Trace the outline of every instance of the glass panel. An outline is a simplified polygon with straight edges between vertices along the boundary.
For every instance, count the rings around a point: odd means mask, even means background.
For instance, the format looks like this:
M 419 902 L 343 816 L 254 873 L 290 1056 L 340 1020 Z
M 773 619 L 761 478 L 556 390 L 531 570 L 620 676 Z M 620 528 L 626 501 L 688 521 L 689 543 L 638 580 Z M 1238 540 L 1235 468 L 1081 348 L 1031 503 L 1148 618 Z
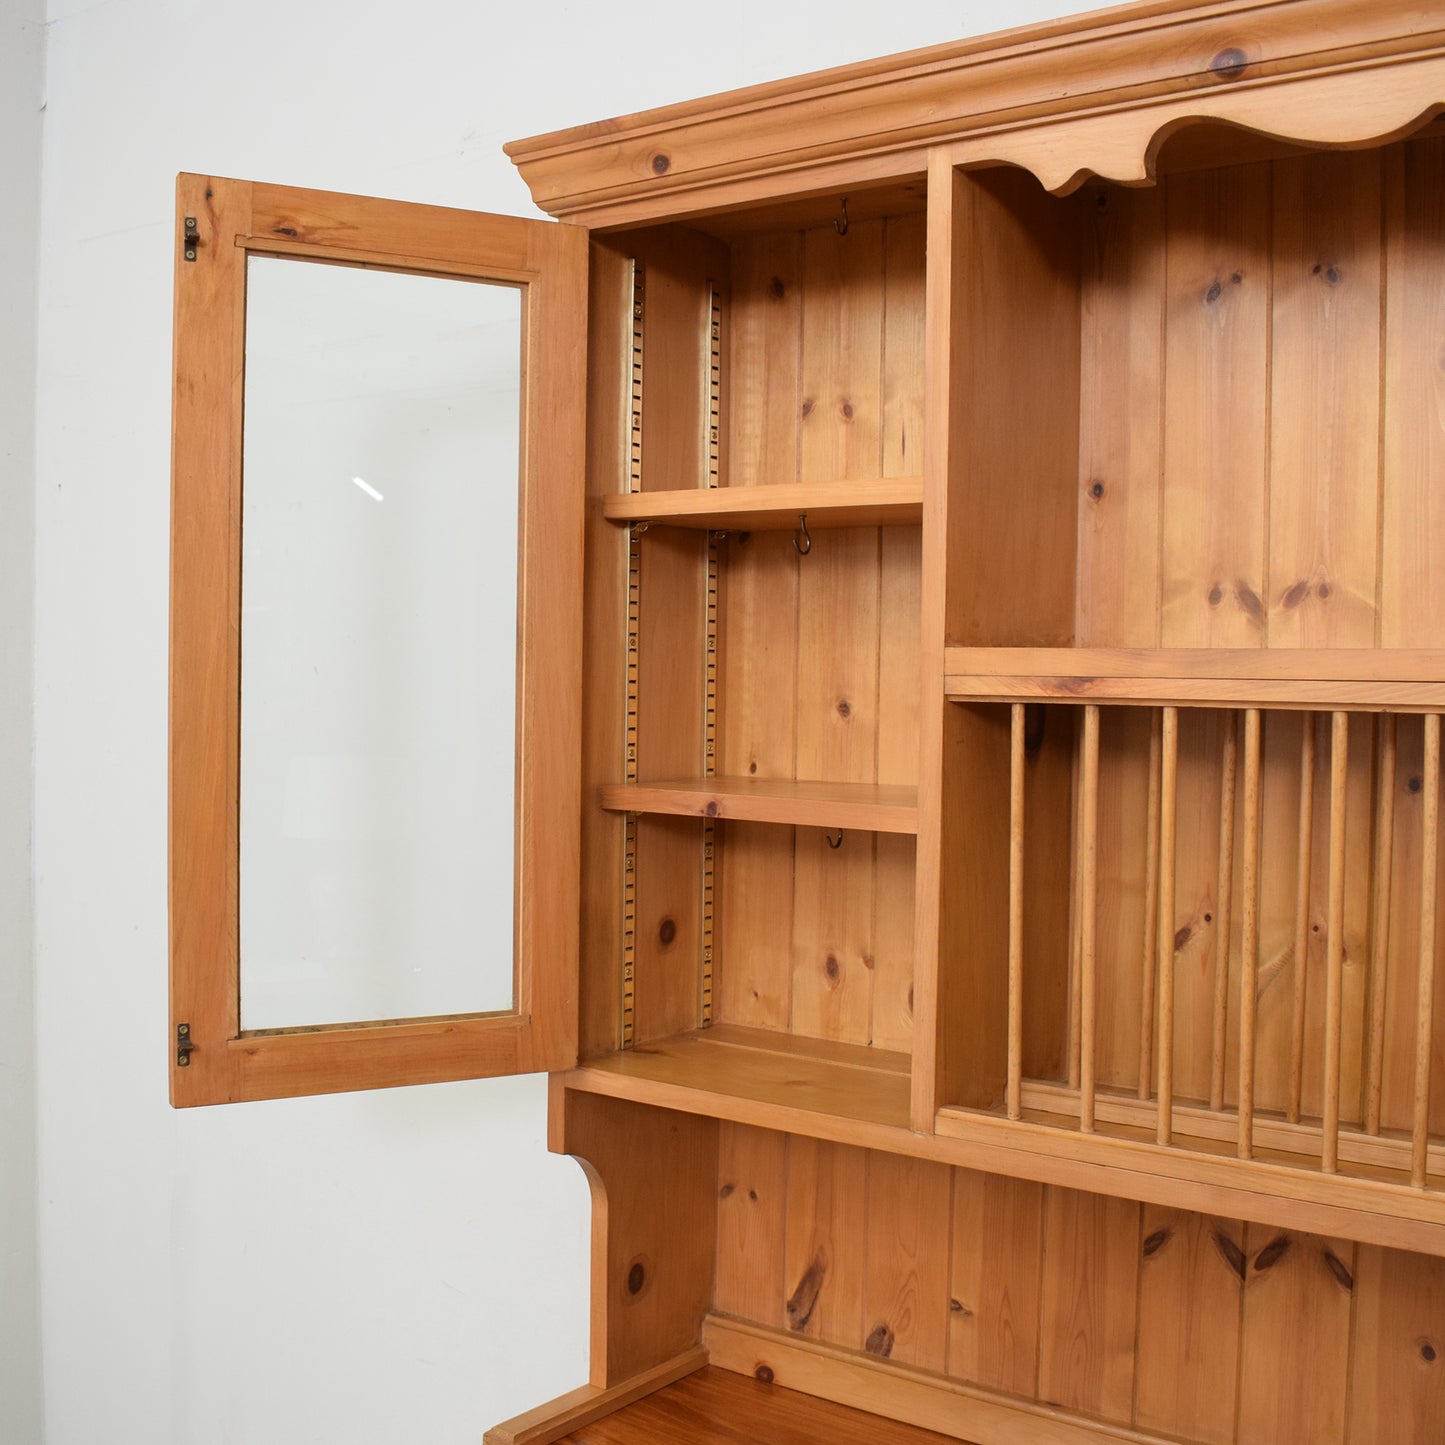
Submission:
M 244 439 L 239 900 L 242 1028 L 250 1030 L 513 1009 L 513 815 L 522 290 L 510 286 L 253 256 L 248 269 Z

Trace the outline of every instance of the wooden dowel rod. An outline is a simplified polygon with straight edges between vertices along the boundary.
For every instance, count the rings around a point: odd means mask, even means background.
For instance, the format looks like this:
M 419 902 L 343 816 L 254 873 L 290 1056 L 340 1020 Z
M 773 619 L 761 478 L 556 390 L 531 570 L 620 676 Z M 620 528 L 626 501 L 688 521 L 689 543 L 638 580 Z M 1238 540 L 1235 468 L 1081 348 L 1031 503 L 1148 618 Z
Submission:
M 1213 1022 L 1211 1064 L 1210 1107 L 1215 1110 L 1223 1109 L 1227 1041 L 1227 1018 L 1235 821 L 1235 803 L 1237 768 L 1237 715 L 1229 714 L 1222 745 L 1220 822 L 1218 848 L 1218 877 L 1215 917 Z
M 1315 715 L 1307 713 L 1304 717 L 1301 751 L 1297 867 L 1293 953 L 1293 1003 L 1291 1025 L 1289 1089 L 1286 1115 L 1289 1122 L 1297 1123 L 1300 1118 L 1303 1073 L 1309 944 L 1315 754 Z
M 1152 718 L 1149 751 L 1148 793 L 1146 807 L 1146 845 L 1143 944 L 1141 967 L 1141 997 L 1137 1097 L 1147 1101 L 1152 1087 L 1153 1059 L 1153 1036 L 1159 900 L 1158 878 L 1159 866 L 1162 713 L 1156 711 Z
M 1337 1172 L 1340 1105 L 1340 1076 L 1344 934 L 1346 790 L 1348 767 L 1349 714 L 1335 711 L 1332 718 L 1326 996 L 1326 1018 L 1322 1144 L 1322 1169 L 1330 1173 Z
M 1157 1143 L 1168 1144 L 1172 1136 L 1174 1004 L 1176 843 L 1177 808 L 1178 709 L 1171 707 L 1162 709 L 1161 756 L 1158 939 L 1159 980 L 1158 1057 L 1158 1090 L 1156 1124 Z
M 1079 884 L 1078 864 L 1083 852 L 1081 779 L 1082 733 L 1077 721 L 1077 709 L 1072 709 L 1075 719 L 1074 750 L 1074 767 L 1071 779 L 1072 832 L 1071 857 L 1075 866 L 1070 905 L 1070 950 L 1068 1020 L 1068 1077 L 1070 1088 L 1078 1089 L 1080 1083 L 1081 969 L 1080 957 L 1082 930 L 1082 913 Z
M 1024 871 L 1025 812 L 1024 807 L 1025 753 L 1025 724 L 1024 705 L 1016 702 L 1011 709 L 1009 932 L 1007 1110 L 1009 1119 L 1021 1118 L 1021 1097 Z
M 1249 1160 L 1253 1153 L 1253 1131 L 1259 930 L 1260 776 L 1261 766 L 1261 715 L 1258 709 L 1245 710 L 1244 771 L 1244 840 L 1242 864 L 1242 942 L 1239 1028 L 1238 1157 Z
M 1391 902 L 1396 771 L 1396 715 L 1386 713 L 1380 717 L 1376 775 L 1376 815 L 1372 880 L 1372 918 L 1370 960 L 1369 1031 L 1367 1053 L 1365 1131 L 1375 1136 L 1380 1130 Z
M 1412 1184 L 1421 1189 L 1426 1184 L 1433 1026 L 1438 849 L 1439 845 L 1440 715 L 1427 714 L 1424 725 L 1424 758 L 1418 975 L 1417 1025 L 1412 1136 Z
M 1090 704 L 1084 709 L 1082 804 L 1083 851 L 1081 859 L 1080 1034 L 1080 1127 L 1083 1132 L 1093 1132 L 1095 1122 L 1095 1082 L 1097 869 L 1099 721 L 1099 706 Z

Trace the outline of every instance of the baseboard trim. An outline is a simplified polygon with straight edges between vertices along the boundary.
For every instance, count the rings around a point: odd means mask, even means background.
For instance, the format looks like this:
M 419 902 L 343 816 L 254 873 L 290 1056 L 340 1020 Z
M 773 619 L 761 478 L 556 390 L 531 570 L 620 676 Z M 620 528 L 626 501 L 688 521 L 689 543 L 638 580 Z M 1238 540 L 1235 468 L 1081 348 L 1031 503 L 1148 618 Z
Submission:
M 705 1320 L 702 1339 L 712 1365 L 980 1445 L 1176 1445 L 1177 1440 L 1125 1426 L 1113 1425 L 1054 1407 L 990 1391 L 945 1376 L 714 1313 Z
M 493 1427 L 484 1435 L 484 1445 L 547 1445 L 632 1403 L 692 1373 L 709 1363 L 708 1351 L 702 1347 L 695 1347 L 666 1362 L 614 1386 L 604 1387 L 586 1385 Z

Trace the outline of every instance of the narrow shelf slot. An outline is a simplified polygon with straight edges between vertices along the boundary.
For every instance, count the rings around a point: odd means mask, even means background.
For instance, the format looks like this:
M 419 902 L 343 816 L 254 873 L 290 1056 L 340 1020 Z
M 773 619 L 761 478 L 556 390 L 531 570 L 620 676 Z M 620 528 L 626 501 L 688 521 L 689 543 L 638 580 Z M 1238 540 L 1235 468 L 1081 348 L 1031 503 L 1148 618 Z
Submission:
M 640 522 L 696 529 L 736 528 L 758 531 L 794 530 L 804 514 L 810 529 L 920 523 L 922 514 L 923 477 L 909 477 L 745 487 L 694 488 L 609 494 L 603 498 L 603 515 L 614 522 Z
M 861 830 L 906 835 L 916 834 L 918 825 L 917 789 L 910 786 L 749 778 L 714 777 L 602 786 L 599 801 L 605 810 Z
M 1010 701 L 1019 699 L 1190 706 L 1261 706 L 1314 710 L 1325 707 L 1402 712 L 1438 710 L 1445 706 L 1445 651 L 1430 649 L 1125 649 L 1050 647 L 952 647 L 944 650 L 945 693 L 954 701 Z

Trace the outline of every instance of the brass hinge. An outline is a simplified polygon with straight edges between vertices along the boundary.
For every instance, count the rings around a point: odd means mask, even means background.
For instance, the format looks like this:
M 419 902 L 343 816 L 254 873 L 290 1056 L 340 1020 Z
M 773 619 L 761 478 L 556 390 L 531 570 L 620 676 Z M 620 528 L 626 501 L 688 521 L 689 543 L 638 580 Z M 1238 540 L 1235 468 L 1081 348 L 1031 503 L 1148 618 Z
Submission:
M 194 262 L 197 258 L 197 250 L 200 240 L 196 218 L 188 215 L 184 220 L 184 247 L 183 251 L 184 259 L 188 262 Z
M 176 1035 L 176 1067 L 188 1067 L 190 1052 L 196 1047 L 191 1038 L 190 1024 L 182 1023 L 177 1026 Z

